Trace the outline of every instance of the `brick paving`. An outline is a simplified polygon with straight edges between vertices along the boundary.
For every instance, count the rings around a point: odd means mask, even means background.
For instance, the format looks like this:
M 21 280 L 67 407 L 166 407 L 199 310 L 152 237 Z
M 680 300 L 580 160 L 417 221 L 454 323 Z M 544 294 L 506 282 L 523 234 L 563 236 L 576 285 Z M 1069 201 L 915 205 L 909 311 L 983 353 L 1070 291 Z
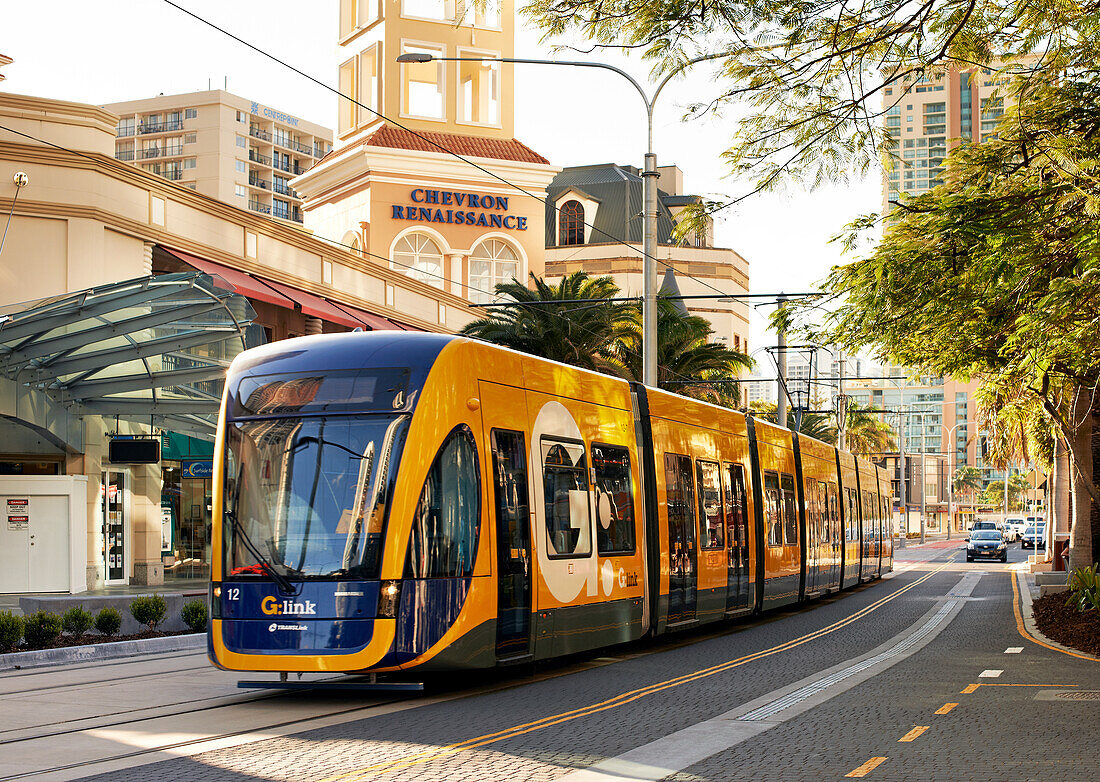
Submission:
M 388 768 L 372 780 L 552 780 L 714 716 L 823 669 L 862 654 L 911 626 L 970 569 L 987 572 L 955 621 L 929 646 L 882 674 L 747 742 L 713 756 L 668 780 L 802 780 L 811 777 L 840 778 L 875 755 L 889 758 L 866 779 L 1086 779 L 1085 766 L 1097 758 L 1050 757 L 1044 746 L 1072 746 L 1080 737 L 1081 715 L 1096 714 L 1097 702 L 1035 702 L 1033 688 L 983 687 L 970 696 L 958 693 L 985 668 L 1005 668 L 1001 683 L 1077 683 L 1100 690 L 1100 665 L 1045 650 L 1018 637 L 1012 613 L 1009 577 L 1003 566 L 958 564 L 937 575 L 867 617 L 809 643 L 694 682 L 662 690 L 628 704 L 407 767 Z M 803 611 L 780 613 L 712 638 L 702 633 L 694 643 L 639 645 L 609 652 L 626 660 L 469 697 L 93 777 L 98 780 L 316 780 L 402 759 L 591 704 L 786 642 L 846 617 L 926 573 L 928 566 L 918 568 Z M 940 547 L 907 548 L 906 559 L 942 561 L 951 554 Z M 916 724 L 934 726 L 911 744 L 896 741 Z M 961 703 L 950 715 L 935 716 L 931 713 L 950 700 Z M 1006 646 L 1025 646 L 1023 655 L 1003 655 Z

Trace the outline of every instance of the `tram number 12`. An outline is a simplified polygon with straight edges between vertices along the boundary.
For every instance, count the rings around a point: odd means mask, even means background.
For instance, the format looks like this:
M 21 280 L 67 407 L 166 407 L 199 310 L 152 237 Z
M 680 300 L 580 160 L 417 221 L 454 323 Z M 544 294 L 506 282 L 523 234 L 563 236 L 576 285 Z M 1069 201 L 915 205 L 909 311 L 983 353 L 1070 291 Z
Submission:
M 229 588 L 227 591 L 227 599 L 233 601 L 238 601 L 240 598 L 240 588 Z

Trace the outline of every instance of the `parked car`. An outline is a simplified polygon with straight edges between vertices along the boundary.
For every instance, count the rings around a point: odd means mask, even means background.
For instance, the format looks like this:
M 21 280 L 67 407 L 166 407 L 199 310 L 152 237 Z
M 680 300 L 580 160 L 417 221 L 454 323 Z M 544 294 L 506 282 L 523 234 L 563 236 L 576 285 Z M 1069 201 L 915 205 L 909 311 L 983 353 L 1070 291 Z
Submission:
M 967 540 L 966 555 L 967 562 L 971 562 L 978 558 L 998 559 L 1002 562 L 1007 562 L 1007 544 L 998 530 L 981 529 L 973 532 Z
M 1026 528 L 1021 540 L 1021 548 L 1045 549 L 1046 545 L 1045 540 L 1045 525 L 1033 526 L 1035 525 Z
M 1011 542 L 1018 541 L 1028 525 L 1028 520 L 1021 516 L 1009 516 L 1005 519 L 1006 541 Z M 1031 520 L 1031 524 L 1036 523 Z

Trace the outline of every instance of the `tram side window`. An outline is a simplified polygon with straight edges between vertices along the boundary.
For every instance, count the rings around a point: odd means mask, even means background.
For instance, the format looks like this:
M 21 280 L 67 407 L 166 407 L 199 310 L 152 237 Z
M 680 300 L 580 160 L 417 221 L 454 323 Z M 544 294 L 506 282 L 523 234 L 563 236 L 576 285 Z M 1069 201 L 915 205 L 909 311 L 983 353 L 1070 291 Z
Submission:
M 855 495 L 855 490 L 850 487 L 845 487 L 846 499 L 846 541 L 858 541 L 859 537 L 858 526 L 858 520 Z
M 629 451 L 623 447 L 592 443 L 592 459 L 595 481 L 597 523 L 596 528 L 597 548 L 600 555 L 633 553 L 635 549 L 635 524 L 632 480 Z
M 527 474 L 527 455 L 523 433 L 493 429 L 492 433 L 494 464 L 494 486 L 497 509 L 497 524 L 498 546 L 511 551 L 528 549 L 529 509 Z
M 794 479 L 791 475 L 783 473 L 781 477 L 781 481 L 783 497 L 783 521 L 785 545 L 790 546 L 797 546 L 799 542 L 797 510 Z
M 591 551 L 590 515 L 585 450 L 583 444 L 578 443 L 542 440 L 545 521 L 551 556 L 587 556 Z
M 727 534 L 730 547 L 747 545 L 746 522 L 748 515 L 746 504 L 747 500 L 745 488 L 743 467 L 739 464 L 727 464 L 723 473 L 725 518 Z
M 669 544 L 671 554 L 683 557 L 696 549 L 694 507 L 694 484 L 691 459 L 687 456 L 665 453 L 666 497 L 670 539 Z
M 830 542 L 830 533 L 829 508 L 827 487 L 824 481 L 817 481 L 817 490 L 819 506 L 820 527 L 821 531 L 819 539 L 821 543 L 826 543 Z
M 768 532 L 768 546 L 779 546 L 783 545 L 782 530 L 782 517 L 780 493 L 779 478 L 775 472 L 767 472 L 764 476 L 764 492 L 766 519 L 766 524 Z
M 719 464 L 697 459 L 696 466 L 697 470 L 699 517 L 701 529 L 701 546 L 705 549 L 720 549 L 724 547 L 723 523 L 721 518 L 722 500 L 719 479 Z
M 839 510 L 838 491 L 837 484 L 831 483 L 828 486 L 829 514 L 830 527 L 838 542 L 841 538 L 841 530 Z
M 415 510 L 405 570 L 405 578 L 463 577 L 472 574 L 479 536 L 481 493 L 477 449 L 472 432 L 466 425 L 458 425 L 446 438 L 430 468 Z
M 862 499 L 863 521 L 863 538 L 866 543 L 873 539 L 873 534 L 874 522 L 872 516 L 872 497 L 870 492 L 864 491 Z

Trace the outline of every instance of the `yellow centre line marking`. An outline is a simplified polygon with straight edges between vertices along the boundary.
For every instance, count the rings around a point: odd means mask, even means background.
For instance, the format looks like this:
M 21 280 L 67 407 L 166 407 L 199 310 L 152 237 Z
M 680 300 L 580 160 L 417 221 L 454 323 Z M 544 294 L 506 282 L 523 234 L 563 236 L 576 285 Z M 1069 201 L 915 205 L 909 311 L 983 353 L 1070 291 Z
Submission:
M 318 782 L 352 782 L 373 774 L 394 771 L 426 763 L 501 740 L 515 737 L 628 704 L 648 695 L 715 675 L 763 658 L 794 648 L 836 631 L 864 617 L 946 569 L 952 562 L 952 558 L 918 579 L 845 618 L 825 627 L 773 647 L 652 685 L 623 693 L 601 702 L 442 747 L 434 747 L 403 758 L 389 761 L 327 777 Z
M 897 741 L 902 742 L 912 742 L 930 728 L 930 726 L 916 726 L 901 738 Z
M 951 703 L 947 703 L 935 712 L 936 715 L 946 715 L 952 710 L 960 704 L 953 702 Z
M 844 776 L 848 778 L 853 778 L 863 777 L 888 759 L 885 757 L 873 757 L 859 767 Z
M 982 684 L 972 683 L 967 686 L 967 687 L 960 691 L 960 694 L 970 694 L 976 691 Z

